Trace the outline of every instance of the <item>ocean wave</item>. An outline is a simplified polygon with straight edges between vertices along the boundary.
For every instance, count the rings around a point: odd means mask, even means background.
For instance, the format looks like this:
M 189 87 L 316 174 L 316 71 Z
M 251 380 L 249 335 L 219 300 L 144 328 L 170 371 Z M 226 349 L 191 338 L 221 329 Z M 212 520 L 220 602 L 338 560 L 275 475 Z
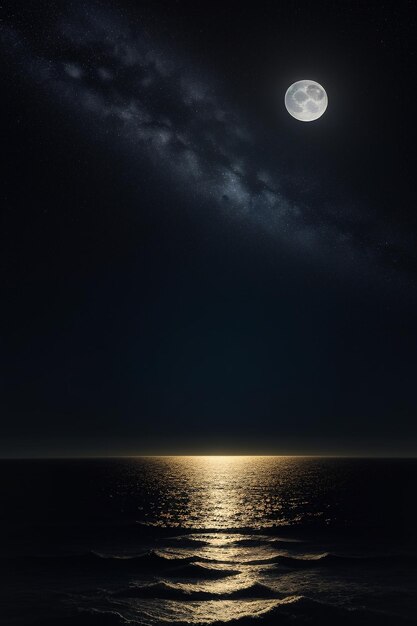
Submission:
M 292 556 L 285 554 L 277 554 L 271 557 L 240 561 L 237 557 L 233 560 L 209 558 L 195 555 L 191 556 L 180 556 L 155 550 L 151 550 L 145 553 L 137 555 L 121 555 L 107 554 L 91 551 L 81 554 L 59 555 L 49 556 L 43 555 L 12 558 L 8 557 L 0 559 L 0 569 L 4 570 L 13 569 L 35 569 L 39 567 L 55 570 L 65 571 L 75 569 L 108 571 L 161 572 L 169 572 L 178 577 L 182 576 L 210 578 L 220 578 L 238 573 L 232 566 L 237 564 L 247 566 L 272 566 L 299 569 L 332 567 L 347 568 L 384 568 L 395 567 L 411 569 L 417 569 L 417 555 L 400 554 L 361 556 L 340 555 L 328 552 L 316 555 Z M 226 569 L 212 568 L 209 565 L 221 565 L 230 566 Z
M 314 555 L 306 557 L 278 555 L 269 559 L 261 560 L 255 560 L 247 563 L 253 565 L 255 564 L 260 565 L 275 564 L 278 566 L 283 566 L 302 569 L 320 567 L 362 567 L 366 566 L 372 568 L 400 566 L 400 567 L 417 568 L 417 557 L 410 555 L 386 555 L 364 556 L 346 556 L 329 553 L 325 553 L 321 555 Z
M 137 520 L 133 525 L 137 532 L 146 536 L 161 537 L 210 535 L 214 534 L 247 535 L 249 539 L 261 535 L 271 538 L 271 542 L 278 542 L 287 541 L 294 543 L 309 541 L 329 541 L 330 539 L 334 542 L 350 540 L 367 541 L 375 541 L 376 536 L 381 540 L 392 540 L 392 535 L 387 533 L 387 529 L 364 525 L 359 527 L 354 526 L 348 527 L 344 524 L 335 521 L 328 525 L 323 526 L 322 520 L 313 519 L 298 521 L 287 520 L 275 525 L 209 527 L 197 526 L 183 526 L 177 525 L 170 526 Z M 415 546 L 417 537 L 409 535 L 408 540 Z
M 260 583 L 255 583 L 245 587 L 228 592 L 218 593 L 192 589 L 165 582 L 159 582 L 141 586 L 132 586 L 114 593 L 112 597 L 128 598 L 183 600 L 210 600 L 255 599 L 271 599 L 282 598 L 283 595 L 267 586 Z
M 190 626 L 190 624 L 210 624 L 210 626 L 277 626 L 293 626 L 305 624 L 312 626 L 332 626 L 336 623 L 340 626 L 413 626 L 415 622 L 404 617 L 373 611 L 357 609 L 348 609 L 330 604 L 312 600 L 303 596 L 288 596 L 274 602 L 273 606 L 260 613 L 230 620 L 198 622 L 161 618 L 152 622 L 157 626 Z M 118 610 L 103 610 L 93 609 L 80 609 L 76 612 L 71 611 L 67 616 L 60 616 L 59 620 L 49 618 L 37 622 L 33 622 L 33 626 L 54 626 L 58 623 L 62 626 L 122 626 L 127 625 L 136 626 L 142 623 L 140 612 L 133 620 L 131 615 L 127 618 Z
M 255 615 L 230 620 L 211 622 L 211 626 L 278 626 L 294 626 L 298 624 L 309 624 L 309 626 L 332 626 L 336 623 L 340 626 L 411 626 L 415 623 L 403 617 L 365 610 L 348 609 L 341 607 L 312 600 L 302 596 L 288 596 L 281 600 L 277 600 L 273 607 Z M 171 622 L 163 622 L 172 626 L 185 626 L 184 622 Z
M 239 539 L 234 541 L 226 545 L 236 547 L 260 547 L 267 546 L 269 547 L 294 548 L 294 544 L 299 543 L 294 541 L 288 540 L 276 539 L 270 539 L 267 537 L 263 538 L 251 538 Z
M 1 562 L 3 566 L 17 565 L 31 567 L 41 566 L 64 571 L 67 569 L 95 569 L 126 570 L 126 569 L 138 571 L 143 570 L 162 570 L 174 568 L 195 562 L 198 557 L 180 557 L 162 554 L 157 551 L 152 550 L 139 555 L 123 555 L 103 554 L 98 552 L 92 551 L 80 554 L 45 556 L 46 555 L 24 557 L 17 559 L 3 559 Z
M 303 596 L 288 596 L 274 602 L 272 607 L 248 616 L 227 620 L 207 622 L 212 626 L 278 626 L 292 626 L 309 624 L 309 626 L 332 626 L 336 623 L 340 626 L 413 626 L 414 622 L 400 616 L 381 613 L 376 611 L 347 609 L 343 607 L 312 600 Z M 160 620 L 159 625 L 172 626 L 190 626 L 190 622 L 167 620 Z M 124 622 L 119 622 L 118 625 Z
M 332 626 L 336 623 L 341 626 L 411 626 L 411 622 L 396 615 L 391 615 L 365 610 L 356 610 L 312 600 L 303 596 L 292 596 L 279 601 L 271 610 L 256 618 L 246 618 L 236 621 L 236 625 L 241 626 L 274 626 L 278 623 L 281 625 L 303 623 L 318 626 Z
M 164 540 L 169 542 L 172 546 L 180 548 L 191 548 L 204 547 L 210 545 L 210 542 L 202 539 L 198 539 L 191 536 L 185 536 L 171 537 Z
M 180 566 L 170 571 L 170 576 L 176 578 L 199 579 L 219 579 L 239 574 L 239 570 L 229 569 L 222 569 L 212 568 L 204 564 L 192 562 L 186 565 Z
M 417 569 L 417 556 L 404 554 L 361 556 L 352 556 L 327 553 L 315 555 L 293 556 L 278 554 L 270 557 L 241 561 L 237 559 L 231 560 L 208 558 L 201 556 L 182 556 L 152 550 L 138 555 L 124 555 L 104 554 L 92 551 L 76 555 L 34 556 L 0 559 L 0 569 L 4 571 L 17 569 L 32 570 L 39 568 L 66 572 L 67 570 L 133 572 L 138 574 L 142 572 L 163 573 L 176 577 L 218 579 L 239 573 L 233 566 L 275 566 L 275 568 L 305 569 L 320 568 L 359 568 L 378 569 L 388 568 Z M 226 569 L 211 566 L 225 565 Z

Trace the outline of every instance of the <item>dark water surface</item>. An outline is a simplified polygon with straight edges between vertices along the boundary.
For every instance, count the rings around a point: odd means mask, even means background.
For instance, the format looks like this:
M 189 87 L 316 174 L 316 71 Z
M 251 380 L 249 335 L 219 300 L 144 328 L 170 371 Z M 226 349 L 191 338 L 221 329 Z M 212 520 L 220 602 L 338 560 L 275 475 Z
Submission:
M 348 459 L 261 457 L 157 457 L 120 459 L 0 461 L 1 534 L 0 575 L 0 624 L 49 625 L 196 624 L 232 622 L 235 626 L 254 626 L 312 624 L 417 624 L 417 529 L 416 524 L 417 460 Z

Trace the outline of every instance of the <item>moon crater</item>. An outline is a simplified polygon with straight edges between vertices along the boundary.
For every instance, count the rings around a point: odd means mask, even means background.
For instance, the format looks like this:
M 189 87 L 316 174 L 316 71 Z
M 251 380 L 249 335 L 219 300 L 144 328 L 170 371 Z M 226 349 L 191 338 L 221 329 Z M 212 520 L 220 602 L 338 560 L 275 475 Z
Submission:
M 285 95 L 285 105 L 288 112 L 296 119 L 300 121 L 312 121 L 317 119 L 322 116 L 326 109 L 328 104 L 328 98 L 325 90 L 318 82 L 311 80 L 300 80 L 291 85 L 288 89 Z

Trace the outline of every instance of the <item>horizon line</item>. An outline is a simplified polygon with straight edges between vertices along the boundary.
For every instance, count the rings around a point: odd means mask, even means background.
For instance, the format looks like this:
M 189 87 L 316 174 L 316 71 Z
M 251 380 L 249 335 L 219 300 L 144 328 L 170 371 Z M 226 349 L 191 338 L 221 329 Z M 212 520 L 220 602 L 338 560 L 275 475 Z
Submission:
M 185 454 L 178 453 L 174 454 L 87 454 L 75 455 L 71 454 L 67 455 L 44 455 L 0 456 L 0 460 L 64 460 L 94 459 L 98 460 L 111 459 L 167 458 L 272 458 L 314 458 L 345 459 L 399 459 L 408 460 L 417 459 L 417 454 L 411 454 L 396 455 L 371 453 L 349 454 L 350 453 L 342 454 L 245 454 L 233 453 L 219 454 L 215 453 L 197 454 Z

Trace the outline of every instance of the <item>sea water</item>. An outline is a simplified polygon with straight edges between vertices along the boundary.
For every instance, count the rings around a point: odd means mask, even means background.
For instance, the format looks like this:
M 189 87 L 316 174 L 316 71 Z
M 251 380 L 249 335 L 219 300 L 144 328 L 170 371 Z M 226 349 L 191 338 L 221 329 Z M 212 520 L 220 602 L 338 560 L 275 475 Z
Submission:
M 417 460 L 409 460 L 235 456 L 231 457 L 145 457 L 112 459 L 0 461 L 1 489 L 0 624 L 44 626 L 215 624 L 230 622 L 235 626 L 289 624 L 417 624 L 417 542 L 415 492 L 417 481 Z

